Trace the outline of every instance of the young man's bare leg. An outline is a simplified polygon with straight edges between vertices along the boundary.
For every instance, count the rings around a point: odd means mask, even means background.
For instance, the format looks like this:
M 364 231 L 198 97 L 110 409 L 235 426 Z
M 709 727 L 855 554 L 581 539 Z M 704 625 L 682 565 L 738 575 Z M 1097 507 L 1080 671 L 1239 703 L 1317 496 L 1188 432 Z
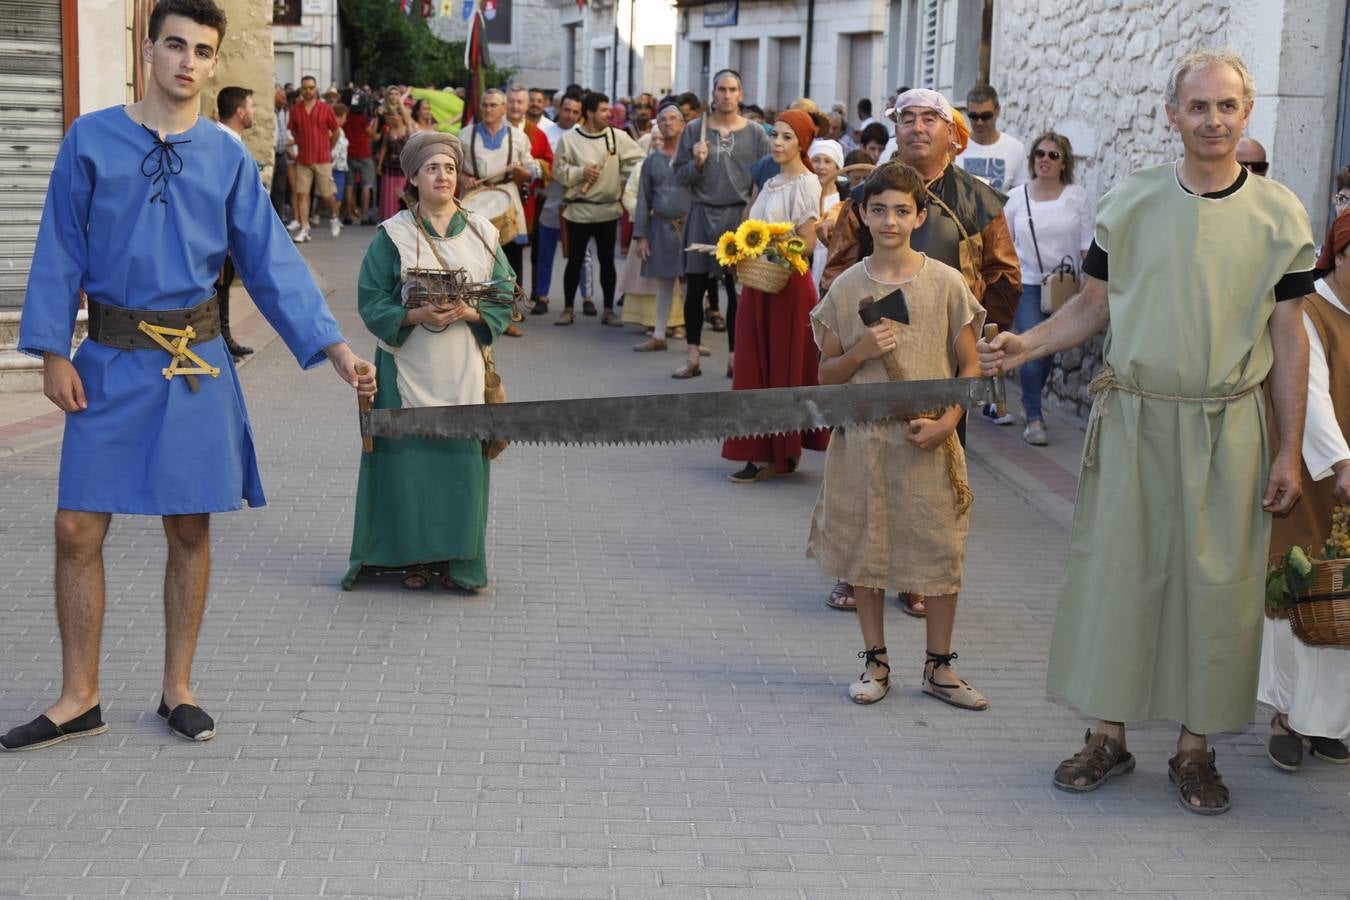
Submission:
M 301 192 L 297 190 L 294 195 L 296 218 L 300 225 L 300 230 L 304 231 L 310 229 L 310 198 L 311 196 L 309 192 Z
M 201 514 L 162 517 L 168 548 L 164 587 L 165 619 L 165 666 L 163 682 L 164 701 L 170 710 L 182 704 L 197 705 L 190 688 L 191 667 L 204 609 L 210 569 L 209 515 Z
M 102 551 L 111 516 L 105 513 L 59 509 L 55 518 L 56 563 L 55 574 L 56 607 L 62 650 L 62 690 L 58 699 L 44 714 L 56 724 L 64 723 L 82 714 L 99 702 L 98 678 L 100 649 L 105 599 L 105 578 Z

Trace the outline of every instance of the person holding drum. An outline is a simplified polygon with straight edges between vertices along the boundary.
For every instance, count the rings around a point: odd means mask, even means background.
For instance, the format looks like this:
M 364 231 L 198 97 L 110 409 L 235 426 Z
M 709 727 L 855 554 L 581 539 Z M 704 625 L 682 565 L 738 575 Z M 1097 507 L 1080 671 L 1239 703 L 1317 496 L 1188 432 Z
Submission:
M 542 177 L 541 165 L 531 154 L 531 140 L 522 129 L 506 121 L 507 97 L 501 90 L 493 88 L 483 92 L 479 108 L 480 121 L 470 130 L 464 154 L 464 172 L 460 177 L 462 204 L 490 219 L 498 229 L 503 249 L 517 280 L 522 276 L 524 248 L 527 242 L 526 217 L 521 200 L 520 187 Z M 507 331 L 508 336 L 522 336 L 518 326 L 513 324 Z
M 499 244 L 496 228 L 485 217 L 463 208 L 454 200 L 462 154 L 459 138 L 445 133 L 423 131 L 408 138 L 399 159 L 407 179 L 406 208 L 382 223 L 363 260 L 358 283 L 358 312 L 377 340 L 375 408 L 397 408 L 484 403 L 492 345 L 511 319 L 513 274 Z M 472 592 L 487 584 L 485 544 L 490 464 L 480 441 L 409 438 L 374 440 L 373 451 L 361 456 L 350 567 L 342 583 L 349 590 L 364 569 L 400 572 L 404 589 L 426 590 L 437 575 L 445 588 Z M 455 295 L 452 285 L 464 281 L 485 298 L 467 302 Z
M 566 133 L 561 140 L 555 157 L 555 176 L 564 189 L 562 220 L 567 234 L 567 263 L 564 274 L 565 308 L 557 324 L 571 324 L 575 317 L 573 310 L 587 246 L 594 239 L 604 305 L 602 324 L 621 327 L 621 319 L 614 311 L 615 290 L 617 281 L 614 254 L 619 222 L 622 214 L 621 193 L 631 169 L 643 158 L 643 152 L 628 134 L 610 126 L 610 105 L 607 95 L 588 91 L 581 100 L 583 121 Z M 583 307 L 583 314 L 595 315 L 594 303 L 587 301 Z

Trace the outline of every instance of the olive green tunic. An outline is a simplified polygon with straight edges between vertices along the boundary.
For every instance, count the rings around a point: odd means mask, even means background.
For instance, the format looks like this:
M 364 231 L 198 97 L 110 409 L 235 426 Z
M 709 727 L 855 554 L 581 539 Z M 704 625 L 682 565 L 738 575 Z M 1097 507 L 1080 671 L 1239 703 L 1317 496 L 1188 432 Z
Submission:
M 409 437 L 390 439 L 376 437 L 373 452 L 361 455 L 350 566 L 341 584 L 349 590 L 363 568 L 404 569 L 420 563 L 438 567 L 462 587 L 478 588 L 488 583 L 485 542 L 490 467 L 478 441 L 457 441 Z M 415 328 L 402 325 L 403 264 L 397 247 L 382 227 L 367 251 L 358 280 L 358 309 L 367 327 L 382 344 L 401 349 L 413 334 Z M 378 346 L 375 355 L 377 386 L 374 408 L 400 408 L 406 405 L 400 394 L 397 355 Z M 484 303 L 479 309 L 484 321 L 449 326 L 470 329 L 477 344 L 489 344 L 509 325 L 509 307 Z M 452 217 L 441 252 L 453 267 L 456 238 L 470 239 L 463 214 Z M 500 248 L 493 248 L 492 279 L 514 280 L 514 276 Z M 454 385 L 420 385 L 420 389 L 448 391 L 444 403 L 454 402 Z M 423 262 L 434 269 L 434 255 Z M 428 333 L 417 338 L 436 339 Z
M 1094 464 L 1085 459 L 1080 479 L 1067 573 L 1055 622 L 1047 689 L 1091 716 L 1113 721 L 1170 720 L 1201 734 L 1244 727 L 1254 714 L 1263 614 L 1263 579 L 1270 537 L 1270 516 L 1260 509 L 1269 469 L 1264 399 L 1259 389 L 1274 361 L 1269 325 L 1278 281 L 1313 268 L 1313 247 L 1308 219 L 1296 197 L 1276 181 L 1250 176 L 1226 196 L 1202 198 L 1182 189 L 1171 164 L 1137 172 L 1107 194 L 1099 206 L 1095 242 L 1109 253 L 1109 327 L 1104 356 L 1124 388 L 1100 395 Z M 1182 398 L 1244 397 L 1231 401 L 1195 402 L 1141 397 L 1130 389 Z

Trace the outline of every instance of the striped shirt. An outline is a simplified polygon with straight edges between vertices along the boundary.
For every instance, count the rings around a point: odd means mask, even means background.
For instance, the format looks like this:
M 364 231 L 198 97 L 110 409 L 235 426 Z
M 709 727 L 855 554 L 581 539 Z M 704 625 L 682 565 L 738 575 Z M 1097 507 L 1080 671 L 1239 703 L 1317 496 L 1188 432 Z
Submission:
M 340 128 L 330 107 L 322 101 L 316 100 L 312 110 L 305 109 L 303 102 L 299 102 L 291 108 L 288 121 L 288 128 L 294 134 L 298 148 L 297 164 L 308 165 L 328 163 L 332 162 L 329 132 Z

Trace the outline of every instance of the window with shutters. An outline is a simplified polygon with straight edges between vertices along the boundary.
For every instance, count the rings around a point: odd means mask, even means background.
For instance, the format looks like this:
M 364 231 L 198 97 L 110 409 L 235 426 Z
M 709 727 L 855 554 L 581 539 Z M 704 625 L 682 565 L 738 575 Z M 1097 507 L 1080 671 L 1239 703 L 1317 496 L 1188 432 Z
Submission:
M 934 88 L 938 81 L 938 55 L 940 44 L 940 0 L 922 0 L 922 7 L 920 11 L 920 49 L 918 71 L 918 87 Z

